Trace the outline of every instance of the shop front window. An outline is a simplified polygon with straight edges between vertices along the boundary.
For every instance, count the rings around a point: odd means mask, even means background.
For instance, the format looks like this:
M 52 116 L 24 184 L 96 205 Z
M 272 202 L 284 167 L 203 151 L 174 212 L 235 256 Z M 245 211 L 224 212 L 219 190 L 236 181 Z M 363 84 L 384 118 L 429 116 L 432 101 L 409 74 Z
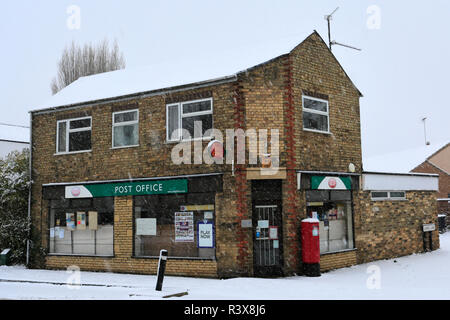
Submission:
M 114 197 L 101 197 L 103 198 L 50 200 L 50 217 L 49 226 L 50 230 L 49 241 L 49 252 L 55 254 L 65 254 L 103 256 L 109 256 L 113 255 L 113 236 L 114 214 Z
M 320 253 L 324 253 L 335 252 L 354 248 L 353 235 L 353 221 L 351 199 L 350 191 L 307 191 L 307 213 L 309 217 L 317 217 L 319 221 Z
M 214 259 L 215 255 L 214 208 L 215 193 L 191 193 L 187 194 L 157 195 L 134 196 L 134 256 L 157 257 L 162 249 L 168 250 L 169 257 L 200 258 Z

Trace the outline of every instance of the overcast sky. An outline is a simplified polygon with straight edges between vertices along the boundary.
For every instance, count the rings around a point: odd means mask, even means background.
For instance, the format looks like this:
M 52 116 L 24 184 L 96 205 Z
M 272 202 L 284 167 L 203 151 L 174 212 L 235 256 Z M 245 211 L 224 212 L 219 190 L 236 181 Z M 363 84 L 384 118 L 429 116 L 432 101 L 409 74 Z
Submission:
M 274 47 L 280 38 L 298 36 L 298 43 L 316 29 L 327 42 L 327 28 L 324 16 L 339 6 L 332 22 L 332 39 L 361 48 L 361 52 L 337 46 L 333 46 L 333 52 L 364 96 L 360 101 L 363 150 L 365 157 L 424 145 L 424 131 L 422 118 L 426 116 L 427 138 L 432 142 L 450 139 L 450 104 L 446 95 L 450 88 L 450 44 L 449 40 L 450 0 L 418 1 L 331 1 L 237 1 L 233 0 L 215 1 L 110 1 L 91 0 L 25 1 L 3 1 L 0 13 L 0 34 L 2 46 L 0 57 L 1 122 L 29 125 L 29 111 L 51 97 L 50 83 L 56 72 L 56 64 L 65 45 L 74 40 L 80 43 L 100 41 L 104 38 L 116 39 L 125 56 L 127 67 L 132 68 L 172 60 L 195 61 L 197 56 L 213 56 L 227 64 L 227 52 L 247 46 Z M 0 139 L 28 140 L 29 130 L 0 126 Z M 73 15 L 67 11 L 72 4 L 80 9 L 80 28 L 70 28 L 67 23 Z M 230 70 L 230 74 L 240 70 Z

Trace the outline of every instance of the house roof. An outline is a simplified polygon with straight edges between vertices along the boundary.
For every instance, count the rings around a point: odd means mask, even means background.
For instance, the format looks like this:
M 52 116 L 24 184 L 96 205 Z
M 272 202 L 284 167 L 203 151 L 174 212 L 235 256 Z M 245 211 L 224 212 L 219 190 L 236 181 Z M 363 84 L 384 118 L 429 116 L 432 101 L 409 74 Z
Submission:
M 363 157 L 363 167 L 364 171 L 383 172 L 408 173 L 409 172 L 425 161 L 449 143 L 449 140 L 433 142 L 429 145 L 424 145 L 419 147 L 411 148 L 389 153 L 387 153 L 369 157 Z
M 82 77 L 60 91 L 45 102 L 37 106 L 32 112 L 36 112 L 63 107 L 78 106 L 95 102 L 108 101 L 161 91 L 174 89 L 183 86 L 189 86 L 208 85 L 223 81 L 235 81 L 238 74 L 254 67 L 265 63 L 292 51 L 299 43 L 299 34 L 293 36 L 281 37 L 275 41 L 253 44 L 237 47 L 230 46 L 230 50 L 226 60 L 213 57 L 207 60 L 185 61 L 181 58 L 177 61 L 159 62 L 145 67 L 131 68 Z M 303 36 L 305 40 L 314 34 L 319 34 L 315 31 L 307 37 Z

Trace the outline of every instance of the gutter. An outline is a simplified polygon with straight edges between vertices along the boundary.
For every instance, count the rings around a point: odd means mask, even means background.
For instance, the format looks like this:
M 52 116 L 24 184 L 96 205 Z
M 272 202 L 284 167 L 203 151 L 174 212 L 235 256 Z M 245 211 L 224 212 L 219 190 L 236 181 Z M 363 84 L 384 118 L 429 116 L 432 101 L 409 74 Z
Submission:
M 27 269 L 29 266 L 30 256 L 30 252 L 31 230 L 31 210 L 32 188 L 33 183 L 32 176 L 32 155 L 33 151 L 32 134 L 32 114 L 30 114 L 30 145 L 29 166 L 29 176 L 30 182 L 28 200 L 28 220 L 30 223 L 30 227 L 28 233 L 27 245 L 26 256 L 26 263 Z

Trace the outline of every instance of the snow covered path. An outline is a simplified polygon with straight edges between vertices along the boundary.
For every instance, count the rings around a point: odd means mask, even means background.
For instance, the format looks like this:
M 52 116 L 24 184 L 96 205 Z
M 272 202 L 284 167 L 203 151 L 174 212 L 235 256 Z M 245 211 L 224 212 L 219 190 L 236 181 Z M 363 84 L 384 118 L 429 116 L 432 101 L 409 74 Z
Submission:
M 168 299 L 213 300 L 251 300 L 334 299 L 450 299 L 450 274 L 448 270 L 450 263 L 450 231 L 440 236 L 441 248 L 431 253 L 420 254 L 388 260 L 384 260 L 329 272 L 317 278 L 310 278 L 301 276 L 272 279 L 248 278 L 238 278 L 223 280 L 165 276 L 163 290 L 159 292 L 155 291 L 156 276 L 87 272 L 80 272 L 80 286 L 69 287 L 67 283 L 73 280 L 74 274 L 70 274 L 65 271 L 39 270 L 29 270 L 20 266 L 0 267 L 0 299 L 162 299 L 167 295 L 183 292 L 189 293 L 181 297 L 173 297 Z M 375 278 L 380 282 L 369 281 Z

